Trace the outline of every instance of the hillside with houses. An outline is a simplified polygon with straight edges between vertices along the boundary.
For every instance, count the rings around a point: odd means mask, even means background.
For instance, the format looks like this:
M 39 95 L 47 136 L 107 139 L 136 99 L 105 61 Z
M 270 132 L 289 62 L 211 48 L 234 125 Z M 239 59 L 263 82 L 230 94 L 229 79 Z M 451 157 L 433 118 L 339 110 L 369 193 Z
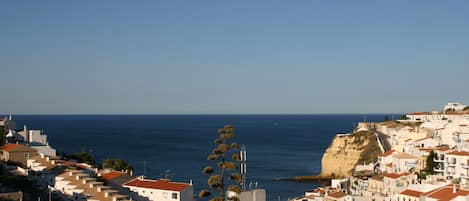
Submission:
M 40 130 L 31 130 L 25 125 L 21 130 L 16 128 L 16 123 L 11 115 L 0 120 L 0 126 L 3 136 L 3 141 L 0 150 L 0 200 L 55 200 L 76 201 L 80 200 L 99 201 L 124 201 L 128 200 L 143 201 L 160 200 L 165 201 L 194 201 L 194 195 L 192 181 L 182 182 L 176 182 L 166 179 L 154 180 L 148 179 L 143 176 L 134 176 L 131 169 L 120 169 L 104 168 L 89 161 L 94 160 L 80 160 L 81 155 L 88 157 L 85 152 L 68 156 L 57 156 L 54 148 L 50 146 L 47 140 L 47 135 Z
M 355 131 L 376 133 L 375 141 L 380 143 L 380 154 L 369 160 L 373 163 L 356 163 L 347 166 L 350 170 L 347 175 L 332 180 L 331 186 L 322 187 L 306 192 L 301 196 L 291 199 L 293 201 L 349 200 L 404 201 L 429 201 L 439 200 L 444 201 L 469 200 L 469 106 L 459 103 L 448 103 L 441 111 L 421 112 L 415 112 L 405 115 L 401 120 L 378 122 L 360 122 Z M 330 164 L 332 171 L 342 167 L 339 160 Z M 345 147 L 333 147 L 333 142 L 326 153 L 332 149 L 337 149 L 336 153 Z M 342 138 L 344 134 L 340 134 L 334 140 Z M 353 136 L 354 132 L 348 135 Z M 327 168 L 323 163 L 323 168 Z

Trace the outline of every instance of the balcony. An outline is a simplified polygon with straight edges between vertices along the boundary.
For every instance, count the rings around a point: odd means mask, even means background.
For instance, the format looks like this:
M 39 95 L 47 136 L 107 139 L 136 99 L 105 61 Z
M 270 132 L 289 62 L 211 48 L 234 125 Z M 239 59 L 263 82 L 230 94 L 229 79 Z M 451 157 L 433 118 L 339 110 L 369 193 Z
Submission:
M 441 172 L 441 173 L 445 172 L 445 169 L 443 168 L 434 168 L 434 171 L 437 172 Z
M 455 167 L 456 165 L 456 163 L 446 163 L 447 166 Z
M 461 163 L 461 167 L 467 169 L 469 169 L 469 163 Z
M 445 158 L 443 157 L 436 157 L 435 159 L 434 157 L 434 162 L 445 162 Z

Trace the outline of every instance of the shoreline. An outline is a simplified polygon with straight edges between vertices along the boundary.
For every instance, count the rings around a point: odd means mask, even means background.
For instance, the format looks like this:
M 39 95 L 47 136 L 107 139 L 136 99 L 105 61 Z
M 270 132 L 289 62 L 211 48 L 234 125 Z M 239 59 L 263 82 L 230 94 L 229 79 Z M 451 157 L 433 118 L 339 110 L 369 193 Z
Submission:
M 331 179 L 335 179 L 337 178 L 333 176 L 317 175 L 309 175 L 307 176 L 296 176 L 289 178 L 278 179 L 276 180 L 282 181 L 286 181 L 303 182 L 307 182 L 311 181 L 320 182 L 330 182 Z

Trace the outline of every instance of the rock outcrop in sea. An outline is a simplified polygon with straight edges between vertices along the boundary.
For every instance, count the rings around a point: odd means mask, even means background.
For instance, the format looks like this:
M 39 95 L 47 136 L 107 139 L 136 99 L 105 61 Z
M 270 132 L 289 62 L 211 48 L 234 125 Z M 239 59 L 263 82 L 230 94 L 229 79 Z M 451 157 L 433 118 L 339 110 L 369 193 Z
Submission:
M 377 134 L 375 132 L 366 130 L 367 131 L 358 131 L 351 134 L 335 136 L 332 142 L 323 155 L 322 160 L 322 167 L 321 174 L 318 176 L 325 178 L 344 178 L 351 174 L 356 166 L 360 164 L 364 164 L 375 163 L 378 155 L 382 153 L 382 149 L 378 143 Z

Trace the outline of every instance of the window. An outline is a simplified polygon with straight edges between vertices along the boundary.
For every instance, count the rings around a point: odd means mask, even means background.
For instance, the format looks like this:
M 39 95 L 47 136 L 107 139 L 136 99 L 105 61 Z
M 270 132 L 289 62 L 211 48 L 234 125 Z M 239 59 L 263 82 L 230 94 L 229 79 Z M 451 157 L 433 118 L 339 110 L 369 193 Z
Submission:
M 178 194 L 176 193 L 172 193 L 172 199 L 178 199 Z

